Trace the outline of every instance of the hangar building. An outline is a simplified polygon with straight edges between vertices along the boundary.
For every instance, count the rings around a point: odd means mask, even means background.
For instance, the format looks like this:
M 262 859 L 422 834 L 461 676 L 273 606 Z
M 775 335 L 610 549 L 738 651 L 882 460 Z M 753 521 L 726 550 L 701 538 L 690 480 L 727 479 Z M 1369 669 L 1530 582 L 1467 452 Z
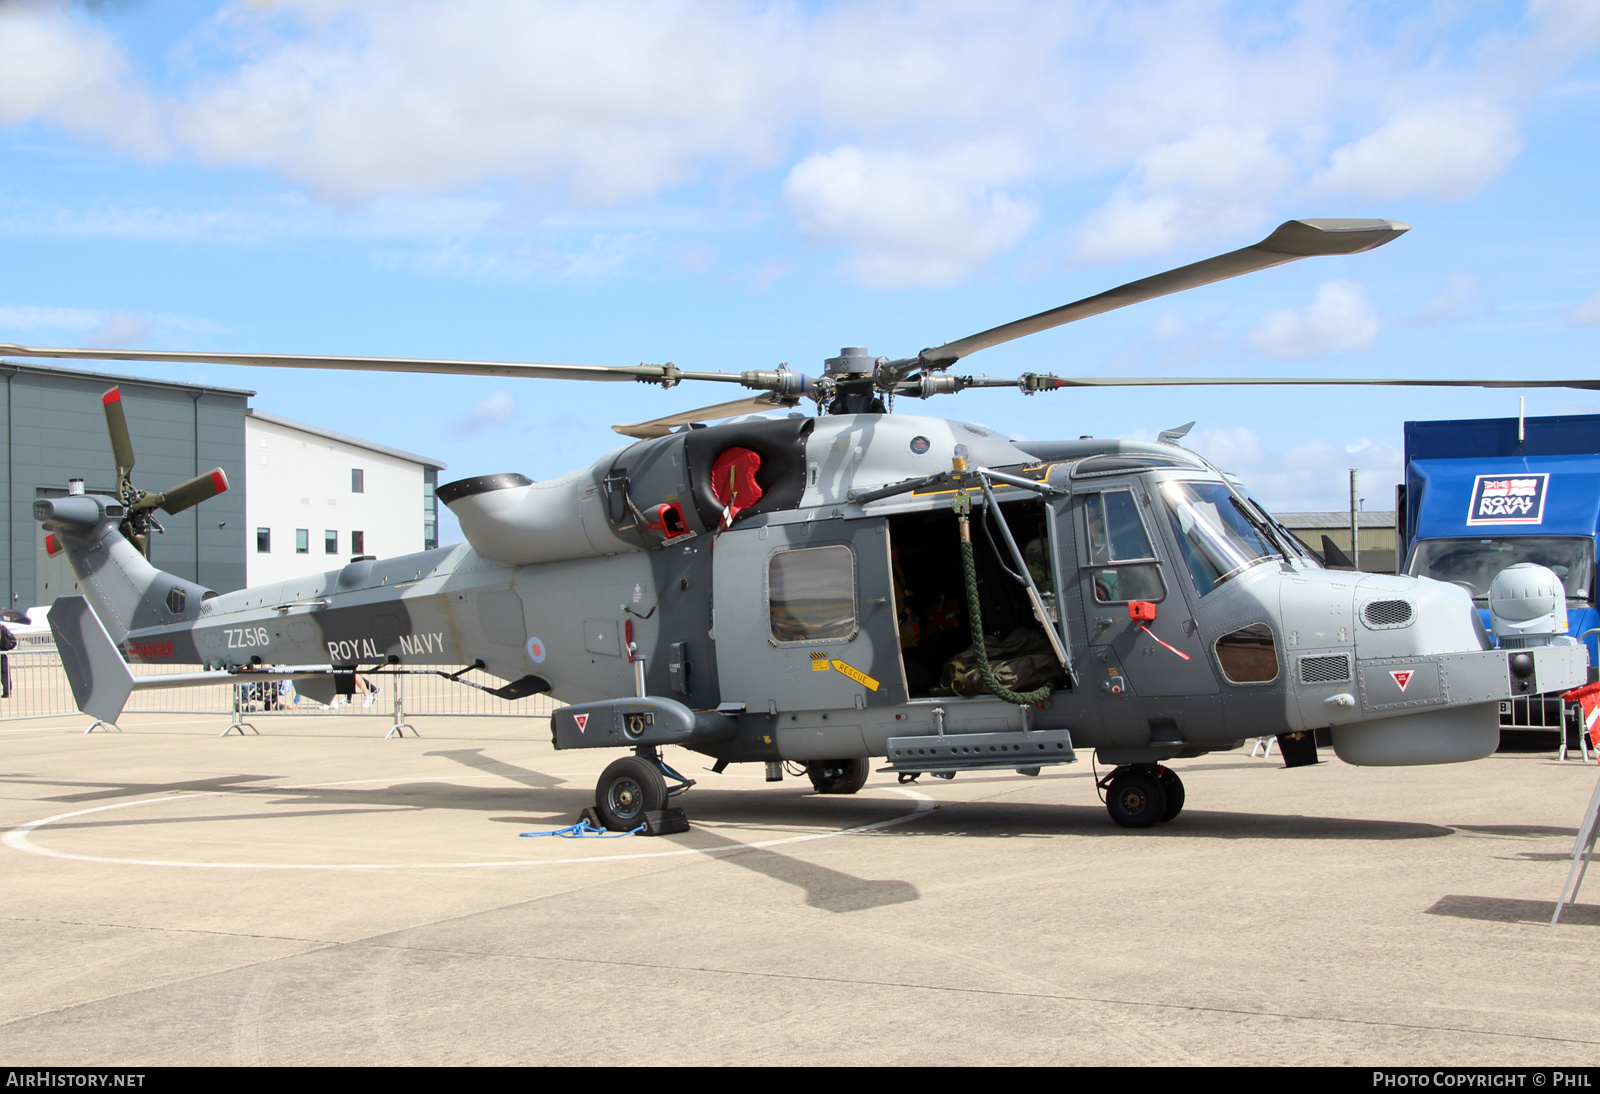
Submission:
M 136 378 L 6 361 L 0 364 L 6 387 L 0 405 L 6 450 L 4 474 L 6 606 L 22 611 L 74 592 L 77 586 L 63 556 L 49 558 L 31 508 L 35 499 L 63 495 L 71 478 L 82 479 L 87 492 L 115 494 L 116 479 L 100 396 L 119 385 L 136 457 L 133 481 L 141 490 L 159 491 L 218 466 L 227 474 L 230 490 L 175 516 L 157 515 L 166 532 L 152 537 L 151 558 L 156 566 L 220 592 L 333 568 L 356 554 L 398 555 L 437 545 L 437 509 L 433 494 L 442 462 L 249 408 L 252 391 Z

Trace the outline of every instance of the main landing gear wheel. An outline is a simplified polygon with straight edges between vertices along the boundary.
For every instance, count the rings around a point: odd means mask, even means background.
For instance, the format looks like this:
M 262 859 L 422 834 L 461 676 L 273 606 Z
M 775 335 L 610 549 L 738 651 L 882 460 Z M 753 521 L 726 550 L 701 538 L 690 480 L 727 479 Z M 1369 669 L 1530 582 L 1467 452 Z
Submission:
M 1130 828 L 1143 828 L 1150 827 L 1165 819 L 1168 806 L 1167 792 L 1160 777 L 1144 771 L 1132 770 L 1115 776 L 1107 787 L 1106 805 L 1113 821 L 1120 826 Z
M 1185 790 L 1180 778 L 1173 770 L 1163 767 L 1158 767 L 1159 780 L 1166 793 L 1166 807 L 1161 818 L 1163 822 L 1170 821 L 1179 815 L 1185 803 Z
M 643 823 L 645 812 L 664 809 L 668 797 L 665 779 L 658 768 L 635 755 L 616 760 L 605 769 L 597 783 L 595 805 L 597 813 L 607 829 L 614 831 L 630 831 Z
M 806 764 L 806 773 L 818 794 L 854 794 L 863 787 L 870 773 L 870 761 L 866 758 L 814 761 Z

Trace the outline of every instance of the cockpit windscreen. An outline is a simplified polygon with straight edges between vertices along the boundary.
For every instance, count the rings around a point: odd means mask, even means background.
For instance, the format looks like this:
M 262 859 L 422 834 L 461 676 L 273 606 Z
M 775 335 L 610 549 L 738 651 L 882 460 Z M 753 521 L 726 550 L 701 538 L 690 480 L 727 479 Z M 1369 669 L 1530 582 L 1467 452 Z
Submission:
M 1197 589 L 1202 596 L 1233 575 L 1257 563 L 1278 555 L 1239 510 L 1228 488 L 1220 483 L 1170 481 L 1160 484 L 1174 534 Z

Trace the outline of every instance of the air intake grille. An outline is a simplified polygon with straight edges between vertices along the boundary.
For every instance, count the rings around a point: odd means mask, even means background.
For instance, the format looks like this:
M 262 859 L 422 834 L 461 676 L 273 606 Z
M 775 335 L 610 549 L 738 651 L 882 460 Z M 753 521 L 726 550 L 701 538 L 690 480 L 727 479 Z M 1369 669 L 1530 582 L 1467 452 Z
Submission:
M 1363 610 L 1363 617 L 1368 625 L 1374 627 L 1386 627 L 1403 626 L 1412 620 L 1412 607 L 1409 602 L 1402 600 L 1371 601 Z
M 1309 657 L 1300 660 L 1300 675 L 1302 683 L 1309 684 L 1345 681 L 1350 679 L 1349 661 L 1347 656 L 1335 656 Z

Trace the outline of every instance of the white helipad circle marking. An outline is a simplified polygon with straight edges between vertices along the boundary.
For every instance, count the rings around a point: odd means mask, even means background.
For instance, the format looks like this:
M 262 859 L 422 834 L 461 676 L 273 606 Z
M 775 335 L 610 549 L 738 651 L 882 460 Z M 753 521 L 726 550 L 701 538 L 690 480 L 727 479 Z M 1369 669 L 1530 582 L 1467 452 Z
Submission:
M 603 863 L 695 855 L 717 857 L 751 849 L 759 849 L 861 833 L 899 825 L 937 807 L 937 802 L 925 794 L 900 787 L 879 787 L 915 801 L 914 810 L 896 817 L 846 829 L 710 848 L 691 848 L 631 854 L 606 854 L 550 860 L 518 859 L 514 860 L 404 864 L 396 863 L 368 864 L 248 863 L 202 862 L 140 859 L 86 855 L 56 850 L 34 844 L 29 837 L 34 831 L 62 821 L 116 810 L 239 793 L 231 790 L 181 794 L 117 803 L 59 814 L 10 828 L 0 840 L 8 847 L 28 853 L 69 860 L 108 864 L 211 869 L 349 870 L 459 869 L 550 866 L 589 863 Z M 438 782 L 437 778 L 421 777 L 409 779 L 363 779 L 325 783 L 252 788 L 253 793 L 378 783 L 397 785 L 414 782 Z M 504 778 L 500 775 L 454 776 L 450 781 L 484 778 Z

